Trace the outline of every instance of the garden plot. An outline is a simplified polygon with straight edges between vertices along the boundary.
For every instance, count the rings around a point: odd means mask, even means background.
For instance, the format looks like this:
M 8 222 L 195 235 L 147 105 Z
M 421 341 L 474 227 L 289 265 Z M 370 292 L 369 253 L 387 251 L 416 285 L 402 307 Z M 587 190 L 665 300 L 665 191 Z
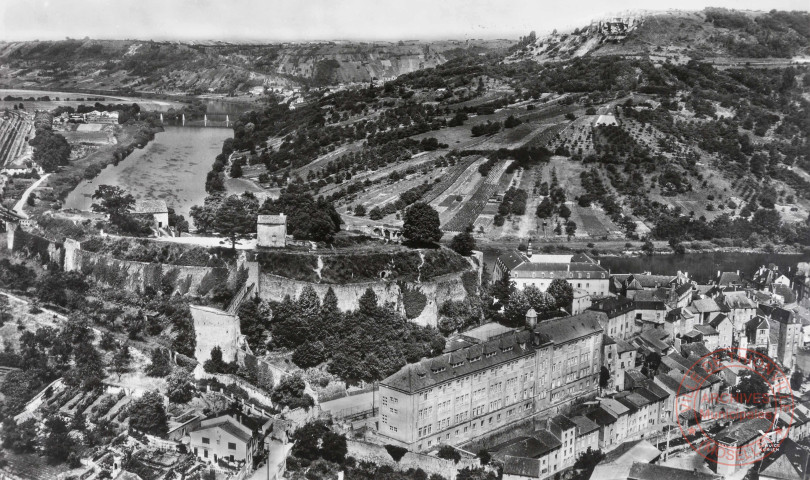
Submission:
M 460 203 L 451 202 L 447 206 L 447 199 L 460 197 L 464 198 L 470 196 L 483 179 L 478 171 L 479 166 L 487 160 L 482 157 L 477 159 L 466 168 L 458 177 L 453 184 L 431 202 L 431 204 L 439 213 L 442 225 L 446 224 L 452 217 L 457 209 L 460 208 Z
M 461 206 L 453 216 L 450 221 L 444 224 L 444 229 L 448 231 L 454 231 L 459 232 L 464 230 L 468 226 L 474 224 L 478 216 L 483 210 L 487 204 L 487 201 L 496 190 L 502 176 L 511 161 L 500 161 L 490 171 L 488 175 L 470 198 L 465 200 Z

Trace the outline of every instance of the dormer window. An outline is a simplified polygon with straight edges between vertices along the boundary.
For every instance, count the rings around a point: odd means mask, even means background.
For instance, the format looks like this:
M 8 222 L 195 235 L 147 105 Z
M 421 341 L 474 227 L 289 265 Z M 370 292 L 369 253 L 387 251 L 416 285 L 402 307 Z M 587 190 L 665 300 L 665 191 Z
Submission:
M 457 368 L 463 365 L 464 361 L 456 363 L 451 364 L 451 365 L 453 368 Z
M 488 358 L 492 357 L 496 355 L 496 352 L 491 352 L 493 353 L 488 353 L 484 356 L 487 358 Z
M 481 358 L 480 356 L 476 356 L 476 357 L 470 359 L 470 363 L 472 363 L 480 360 Z
M 511 351 L 513 348 L 511 345 L 510 347 L 506 347 L 500 350 L 503 352 Z
M 432 370 L 434 374 L 435 373 L 439 373 L 445 371 L 445 368 L 443 367 L 439 367 L 441 368 L 434 369 Z

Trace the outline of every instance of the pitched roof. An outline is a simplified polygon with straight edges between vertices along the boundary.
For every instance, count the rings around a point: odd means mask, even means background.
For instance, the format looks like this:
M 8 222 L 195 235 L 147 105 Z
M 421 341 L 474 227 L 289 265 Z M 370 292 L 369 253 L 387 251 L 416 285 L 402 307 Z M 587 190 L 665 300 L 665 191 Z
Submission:
M 710 325 L 716 329 L 725 321 L 729 321 L 727 315 L 723 314 L 720 314 L 709 322 L 709 326 Z
M 677 280 L 677 276 L 664 275 L 642 274 L 634 274 L 633 277 L 643 288 L 656 288 L 669 285 Z
M 599 318 L 605 318 L 605 314 L 600 312 L 587 311 L 573 316 L 550 320 L 542 322 L 535 327 L 535 331 L 542 334 L 555 344 L 561 344 L 597 333 L 601 333 L 603 330 L 599 322 Z
M 508 270 L 512 271 L 516 267 L 524 263 L 524 262 L 528 262 L 528 258 L 522 253 L 517 251 L 508 251 L 508 252 L 498 257 L 498 261 L 502 263 Z
M 577 435 L 580 436 L 590 433 L 599 429 L 599 425 L 594 422 L 586 417 L 581 415 L 577 416 L 571 417 L 571 421 L 576 424 L 577 428 Z
M 796 323 L 793 312 L 777 306 L 767 305 L 760 305 L 759 310 L 762 314 L 766 315 L 770 318 L 779 322 L 783 324 L 791 324 Z
M 608 453 L 604 457 L 600 464 L 628 464 L 638 462 L 650 463 L 661 455 L 661 451 L 659 450 L 648 441 L 644 439 L 624 442 Z
M 232 419 L 225 417 L 221 421 L 199 427 L 192 432 L 204 431 L 218 428 L 230 434 L 240 440 L 246 443 L 250 441 L 251 437 L 250 435 L 233 423 Z
M 756 308 L 756 303 L 751 300 L 744 291 L 734 291 L 730 292 L 724 292 L 720 298 L 723 304 L 730 309 L 751 309 Z
M 741 283 L 741 278 L 738 272 L 722 272 L 718 279 L 718 284 L 722 286 Z
M 167 203 L 163 200 L 137 200 L 133 208 L 133 213 L 138 214 L 168 213 Z
M 493 449 L 500 456 L 511 456 L 529 458 L 540 458 L 549 452 L 561 447 L 561 442 L 552 434 L 545 430 L 538 430 L 530 436 L 523 436 L 503 443 Z
M 444 353 L 434 358 L 424 359 L 416 363 L 406 365 L 395 373 L 383 380 L 381 384 L 393 389 L 410 393 L 434 386 L 453 379 L 489 368 L 533 353 L 532 336 L 531 332 L 525 330 L 518 332 L 514 332 L 490 339 L 482 344 L 462 348 L 449 353 Z M 537 335 L 542 342 L 544 337 Z M 455 364 L 464 359 L 461 365 Z M 486 353 L 496 354 L 488 357 Z
M 694 328 L 696 330 L 703 334 L 705 336 L 715 335 L 719 335 L 718 331 L 710 325 L 695 325 Z
M 538 459 L 507 455 L 504 458 L 503 475 L 512 475 L 535 478 L 539 475 L 540 469 L 540 460 Z
M 760 431 L 767 432 L 772 430 L 772 426 L 771 421 L 765 418 L 751 418 L 737 423 L 733 423 L 716 434 L 714 437 L 716 441 L 729 445 L 733 444 L 739 446 L 747 444 L 751 441 L 761 436 Z
M 722 311 L 722 310 L 715 300 L 710 298 L 706 298 L 704 299 L 693 300 L 692 306 L 699 312 L 702 313 L 718 312 Z
M 686 470 L 647 463 L 636 462 L 631 468 L 628 476 L 628 480 L 659 480 L 664 478 L 668 480 L 711 480 L 721 478 L 723 476 L 694 471 Z
M 760 477 L 765 477 L 783 480 L 803 480 L 802 476 L 785 455 L 781 455 L 771 464 L 759 473 Z
M 594 311 L 606 313 L 609 319 L 626 313 L 635 309 L 635 306 L 633 301 L 625 297 L 609 297 L 593 304 L 589 309 Z

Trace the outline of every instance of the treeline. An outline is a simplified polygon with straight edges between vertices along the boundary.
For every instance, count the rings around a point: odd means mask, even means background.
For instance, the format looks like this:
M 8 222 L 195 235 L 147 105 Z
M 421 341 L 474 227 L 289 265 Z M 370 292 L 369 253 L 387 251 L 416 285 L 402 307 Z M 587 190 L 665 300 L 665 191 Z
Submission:
M 669 211 L 664 207 L 656 209 L 658 216 L 652 231 L 653 237 L 659 239 L 694 240 L 708 240 L 729 239 L 736 246 L 760 247 L 767 242 L 810 246 L 810 217 L 807 222 L 793 223 L 783 223 L 777 210 L 762 208 L 756 210 L 750 218 L 741 217 L 733 218 L 727 214 L 723 214 L 708 222 L 704 217 L 697 218 Z
M 303 369 L 327 362 L 329 372 L 350 383 L 378 381 L 394 373 L 407 363 L 413 363 L 424 357 L 432 357 L 444 349 L 444 339 L 436 329 L 415 325 L 402 316 L 393 311 L 389 305 L 381 306 L 373 290 L 367 289 L 360 299 L 358 310 L 343 313 L 337 307 L 337 297 L 331 288 L 327 291 L 322 302 L 311 287 L 305 287 L 297 299 L 286 298 L 281 302 L 271 302 L 272 316 L 269 324 L 272 341 L 267 345 L 266 319 L 254 314 L 240 315 L 242 331 L 254 352 L 262 352 L 267 348 L 274 349 L 285 348 L 293 350 L 292 361 Z M 245 309 L 256 309 L 249 305 Z
M 34 138 L 28 142 L 35 149 L 32 157 L 33 161 L 42 167 L 45 172 L 55 172 L 59 167 L 68 165 L 72 148 L 63 135 L 54 132 L 49 128 L 42 128 L 37 130 Z

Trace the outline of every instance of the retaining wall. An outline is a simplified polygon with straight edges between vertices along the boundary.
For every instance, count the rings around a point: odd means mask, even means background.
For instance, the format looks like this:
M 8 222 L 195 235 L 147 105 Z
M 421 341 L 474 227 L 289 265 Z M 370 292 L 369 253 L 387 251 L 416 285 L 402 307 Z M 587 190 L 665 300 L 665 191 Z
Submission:
M 411 468 L 415 469 L 420 468 L 429 475 L 438 474 L 450 480 L 455 480 L 458 470 L 468 467 L 473 468 L 480 466 L 478 458 L 463 458 L 457 464 L 452 460 L 448 460 L 420 453 L 408 452 L 398 462 L 394 461 L 384 446 L 356 440 L 347 439 L 347 456 L 351 456 L 360 461 L 369 461 L 379 465 L 387 465 L 396 470 L 405 471 Z
M 417 290 L 424 294 L 427 300 L 425 307 L 419 315 L 409 320 L 423 326 L 437 326 L 439 307 L 447 300 L 460 301 L 465 299 L 467 295 L 462 279 L 463 272 L 438 277 L 424 282 L 370 282 L 347 284 L 321 284 L 295 280 L 260 272 L 258 293 L 261 298 L 268 301 L 281 301 L 288 295 L 295 300 L 306 286 L 311 286 L 322 300 L 329 288 L 333 288 L 338 300 L 338 308 L 344 311 L 358 309 L 359 300 L 367 288 L 371 288 L 377 296 L 380 305 L 388 302 L 392 303 L 397 311 L 404 315 L 403 288 Z

